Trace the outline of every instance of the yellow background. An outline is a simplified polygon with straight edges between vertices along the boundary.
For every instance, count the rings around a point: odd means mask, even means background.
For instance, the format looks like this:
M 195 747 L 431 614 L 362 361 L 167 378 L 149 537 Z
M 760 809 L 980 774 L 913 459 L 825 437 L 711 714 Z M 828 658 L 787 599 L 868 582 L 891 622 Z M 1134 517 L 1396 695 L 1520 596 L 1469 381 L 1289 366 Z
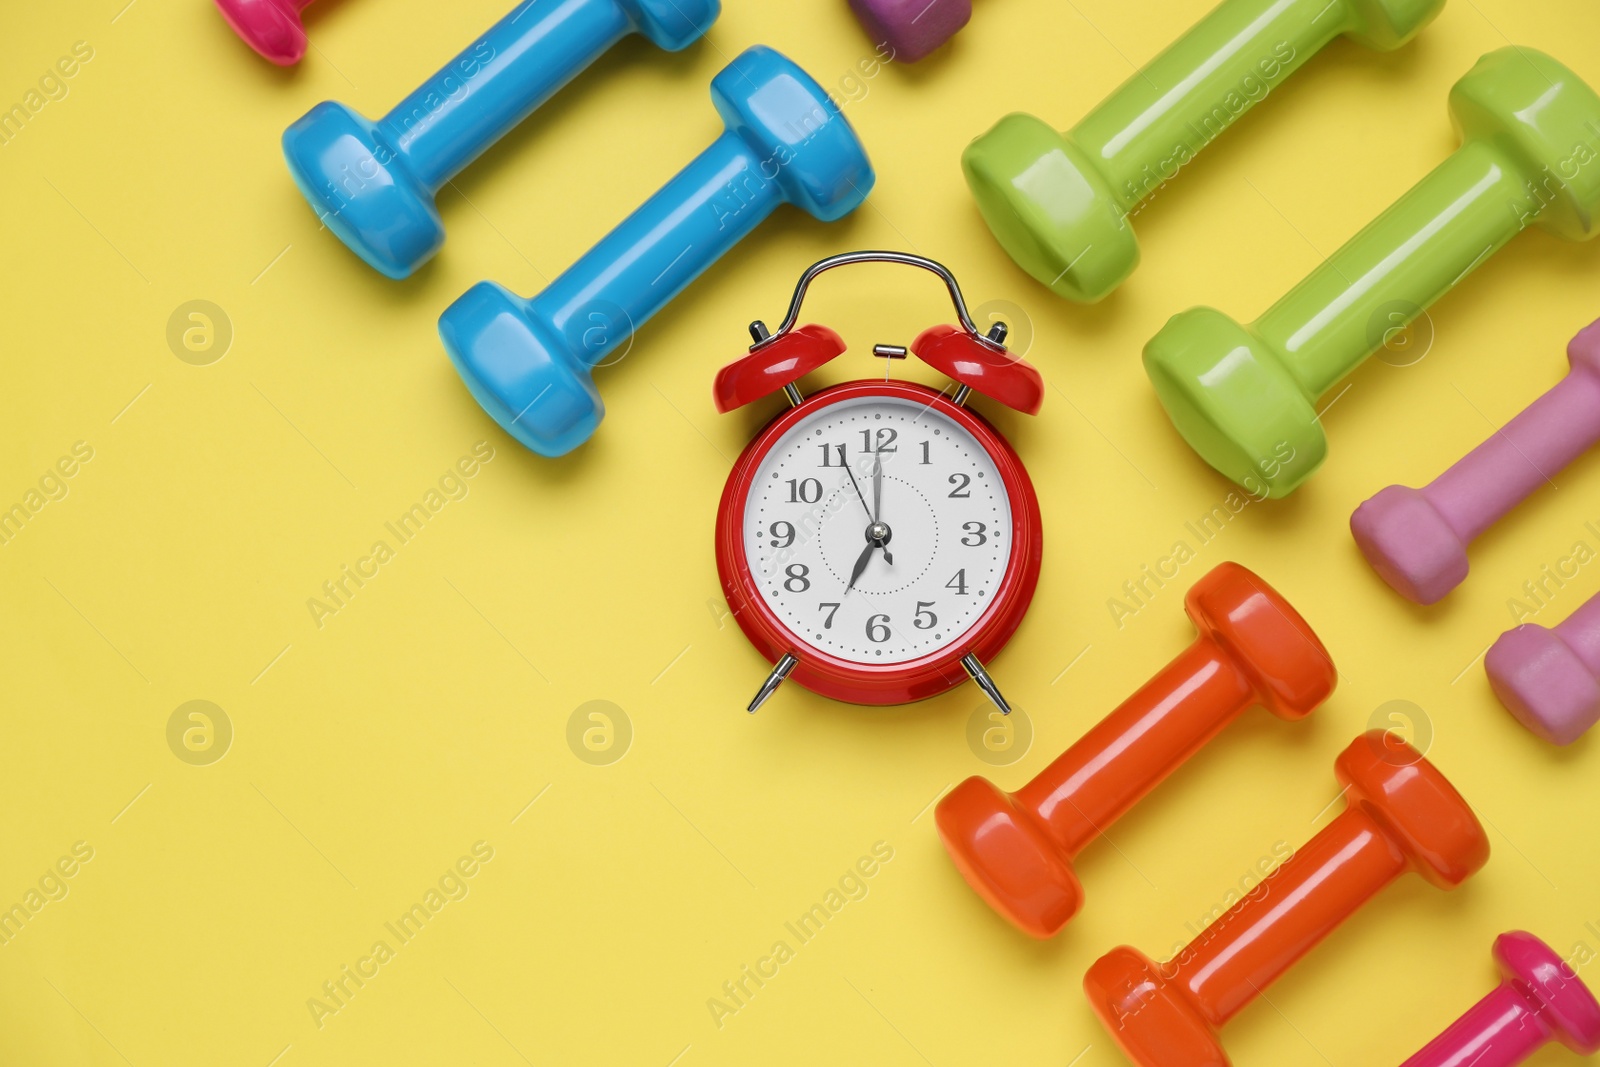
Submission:
M 1448 896 L 1411 877 L 1390 888 L 1225 1030 L 1239 1065 L 1396 1065 L 1492 985 L 1492 935 L 1525 926 L 1563 950 L 1600 943 L 1595 739 L 1557 752 L 1520 729 L 1493 700 L 1476 657 L 1513 620 L 1506 602 L 1581 541 L 1600 548 L 1600 464 L 1585 458 L 1474 547 L 1472 578 L 1437 609 L 1409 607 L 1369 572 L 1346 532 L 1349 510 L 1386 483 L 1423 483 L 1562 376 L 1566 340 L 1596 314 L 1600 250 L 1526 232 L 1432 310 L 1432 349 L 1414 366 L 1369 362 L 1329 414 L 1330 461 L 1292 500 L 1250 506 L 1205 547 L 1184 530 L 1230 492 L 1174 435 L 1144 378 L 1139 348 L 1170 314 L 1203 301 L 1250 319 L 1453 149 L 1445 94 L 1481 53 L 1514 42 L 1544 49 L 1600 83 L 1600 10 L 1583 1 L 1455 0 L 1410 48 L 1384 56 L 1338 41 L 1257 106 L 1135 219 L 1146 261 L 1119 293 L 1092 309 L 1058 302 L 1011 264 L 986 234 L 958 173 L 961 146 L 1012 108 L 1068 126 L 1208 9 L 1207 0 L 978 0 L 972 25 L 936 58 L 848 82 L 871 48 L 841 0 L 732 0 L 705 42 L 676 57 L 625 41 L 440 196 L 450 239 L 436 262 L 404 284 L 379 278 L 319 228 L 287 177 L 277 142 L 284 125 L 326 97 L 378 116 L 503 12 L 503 1 L 330 0 L 309 10 L 313 54 L 286 73 L 247 54 L 204 0 L 77 0 L 15 6 L 0 44 L 0 101 L 13 102 L 80 39 L 95 56 L 0 154 L 6 383 L 0 394 L 0 505 L 15 503 L 79 440 L 95 455 L 0 553 L 5 700 L 0 906 L 17 901 L 79 840 L 95 854 L 0 953 L 0 1062 L 31 1065 L 274 1064 L 1120 1064 L 1078 989 L 1088 963 L 1122 941 L 1164 958 L 1278 841 L 1297 846 L 1338 811 L 1332 757 L 1392 699 L 1420 706 L 1419 737 L 1489 825 L 1495 854 L 1482 875 Z M 1031 751 L 1009 767 L 989 768 L 967 746 L 975 687 L 900 710 L 842 707 L 788 686 L 755 718 L 741 710 L 767 669 L 722 611 L 710 534 L 730 461 L 777 405 L 718 416 L 708 394 L 713 370 L 742 352 L 750 318 L 779 319 L 802 267 L 835 251 L 880 245 L 950 263 L 976 306 L 1001 301 L 1051 388 L 1038 418 L 991 414 L 1028 462 L 1042 499 L 1047 543 L 1038 600 L 993 672 L 1035 726 Z M 525 454 L 480 413 L 454 375 L 433 328 L 441 308 L 478 278 L 535 293 L 716 135 L 706 84 L 734 54 L 758 41 L 778 46 L 842 96 L 879 169 L 878 190 L 856 216 L 829 227 L 785 209 L 640 333 L 631 355 L 599 376 L 610 414 L 592 444 L 560 462 Z M 1081 857 L 1088 906 L 1058 940 L 1036 944 L 1002 924 L 960 881 L 936 840 L 930 802 L 973 772 L 1017 787 L 1191 640 L 1180 592 L 1227 558 L 1255 568 L 1304 612 L 1341 665 L 1339 692 L 1302 725 L 1252 711 Z M 904 271 L 875 267 L 819 285 L 806 317 L 841 329 L 855 351 L 815 376 L 815 385 L 873 374 L 872 342 L 904 342 L 950 313 L 937 284 Z M 495 459 L 335 616 L 316 627 L 305 604 L 481 440 Z M 879 840 L 895 858 L 738 1013 L 716 1026 L 706 1005 Z M 495 857 L 320 1030 L 306 1005 L 479 840 Z M 610 767 L 584 764 L 567 745 L 568 716 L 589 700 L 614 701 L 632 722 L 632 750 Z M 223 707 L 236 733 L 221 762 L 192 767 L 167 747 L 168 717 L 193 698 Z M 221 361 L 193 367 L 167 348 L 167 318 L 193 298 L 223 307 L 236 335 Z M 1106 601 L 1184 538 L 1198 553 L 1179 578 L 1119 630 Z M 1589 565 L 1536 618 L 1553 624 L 1600 587 Z

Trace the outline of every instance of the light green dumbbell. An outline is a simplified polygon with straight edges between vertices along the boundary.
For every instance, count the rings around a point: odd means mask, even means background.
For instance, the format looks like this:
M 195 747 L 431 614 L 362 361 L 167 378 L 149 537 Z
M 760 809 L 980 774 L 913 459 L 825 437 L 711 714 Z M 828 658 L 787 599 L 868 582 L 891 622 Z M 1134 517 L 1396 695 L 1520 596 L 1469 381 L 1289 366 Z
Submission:
M 1207 306 L 1175 315 L 1144 348 L 1145 367 L 1174 425 L 1204 460 L 1233 481 L 1281 497 L 1297 488 L 1324 460 L 1327 443 L 1314 403 L 1383 344 L 1388 331 L 1406 325 L 1520 231 L 1533 224 L 1569 240 L 1586 241 L 1600 231 L 1600 96 L 1567 67 L 1537 50 L 1509 47 L 1487 54 L 1450 91 L 1449 110 L 1462 143 L 1459 149 L 1248 327 Z
M 1341 34 L 1385 52 L 1399 47 L 1436 16 L 1446 0 L 1225 0 L 1066 134 L 1027 114 L 1012 113 L 967 148 L 962 159 L 965 176 L 987 225 L 1008 254 L 1032 276 L 1069 300 L 1092 302 L 1106 296 L 1135 269 L 1140 251 L 1128 219 L 1135 207 L 1319 50 Z

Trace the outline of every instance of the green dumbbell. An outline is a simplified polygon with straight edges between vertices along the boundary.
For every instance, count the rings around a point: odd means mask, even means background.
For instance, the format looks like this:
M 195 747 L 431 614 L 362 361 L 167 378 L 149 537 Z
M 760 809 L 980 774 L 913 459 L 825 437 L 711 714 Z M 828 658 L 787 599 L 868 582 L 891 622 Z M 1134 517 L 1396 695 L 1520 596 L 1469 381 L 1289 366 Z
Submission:
M 1385 52 L 1401 46 L 1437 15 L 1446 0 L 1226 0 L 1123 85 L 1066 135 L 1029 114 L 1012 113 L 967 148 L 962 159 L 965 176 L 985 220 L 1002 247 L 1027 272 L 1061 296 L 1078 301 L 1098 301 L 1122 282 L 1138 264 L 1140 249 L 1127 219 L 1142 201 L 1312 56 L 1341 34 Z
M 1566 239 L 1584 242 L 1600 230 L 1600 96 L 1567 67 L 1532 48 L 1509 47 L 1488 53 L 1452 88 L 1448 106 L 1462 146 L 1248 327 L 1210 307 L 1197 307 L 1172 317 L 1143 350 L 1146 369 L 1175 427 L 1206 462 L 1240 485 L 1281 498 L 1299 486 L 1325 459 L 1327 442 L 1314 405 L 1331 387 L 1382 346 L 1388 333 L 1409 323 L 1521 230 L 1533 224 Z

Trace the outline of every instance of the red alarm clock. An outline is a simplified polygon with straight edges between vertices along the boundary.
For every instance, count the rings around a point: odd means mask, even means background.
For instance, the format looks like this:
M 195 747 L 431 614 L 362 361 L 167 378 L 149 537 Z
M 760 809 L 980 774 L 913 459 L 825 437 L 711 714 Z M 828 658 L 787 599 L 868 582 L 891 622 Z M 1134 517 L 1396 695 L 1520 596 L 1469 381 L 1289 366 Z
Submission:
M 746 355 L 717 373 L 713 392 L 718 411 L 727 412 L 781 391 L 792 405 L 758 433 L 734 465 L 721 498 L 716 529 L 716 560 L 727 601 L 744 634 L 774 667 L 747 710 L 758 709 L 788 677 L 818 694 L 857 704 L 892 705 L 933 697 L 972 678 L 1004 713 L 1010 708 L 984 666 L 1014 634 L 1035 592 L 1042 558 L 1041 512 L 1030 478 L 1012 446 L 966 402 L 974 391 L 1024 413 L 1037 414 L 1044 394 L 1039 371 L 1004 348 L 1004 322 L 982 335 L 972 322 L 953 274 L 938 262 L 903 253 L 867 251 L 831 257 L 812 265 L 800 278 L 785 320 L 775 334 L 758 321 L 749 327 L 755 342 Z M 795 383 L 847 350 L 839 334 L 821 325 L 796 325 L 806 290 L 817 276 L 836 267 L 871 262 L 906 264 L 936 273 L 949 290 L 960 323 L 927 328 L 909 351 L 954 381 L 945 391 L 887 377 L 853 381 L 803 396 Z M 876 356 L 905 359 L 906 348 L 878 344 Z

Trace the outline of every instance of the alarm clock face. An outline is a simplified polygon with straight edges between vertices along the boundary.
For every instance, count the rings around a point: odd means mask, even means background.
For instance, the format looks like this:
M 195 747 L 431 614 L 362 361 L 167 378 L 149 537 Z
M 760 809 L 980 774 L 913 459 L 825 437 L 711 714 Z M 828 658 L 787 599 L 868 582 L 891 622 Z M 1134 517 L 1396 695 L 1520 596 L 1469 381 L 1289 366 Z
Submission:
M 822 405 L 787 429 L 762 458 L 754 472 L 744 508 L 742 541 L 752 582 L 767 607 L 797 639 L 840 660 L 885 666 L 924 658 L 960 641 L 991 606 L 1012 554 L 1012 504 L 994 458 L 971 432 L 932 405 L 901 397 L 865 395 Z

